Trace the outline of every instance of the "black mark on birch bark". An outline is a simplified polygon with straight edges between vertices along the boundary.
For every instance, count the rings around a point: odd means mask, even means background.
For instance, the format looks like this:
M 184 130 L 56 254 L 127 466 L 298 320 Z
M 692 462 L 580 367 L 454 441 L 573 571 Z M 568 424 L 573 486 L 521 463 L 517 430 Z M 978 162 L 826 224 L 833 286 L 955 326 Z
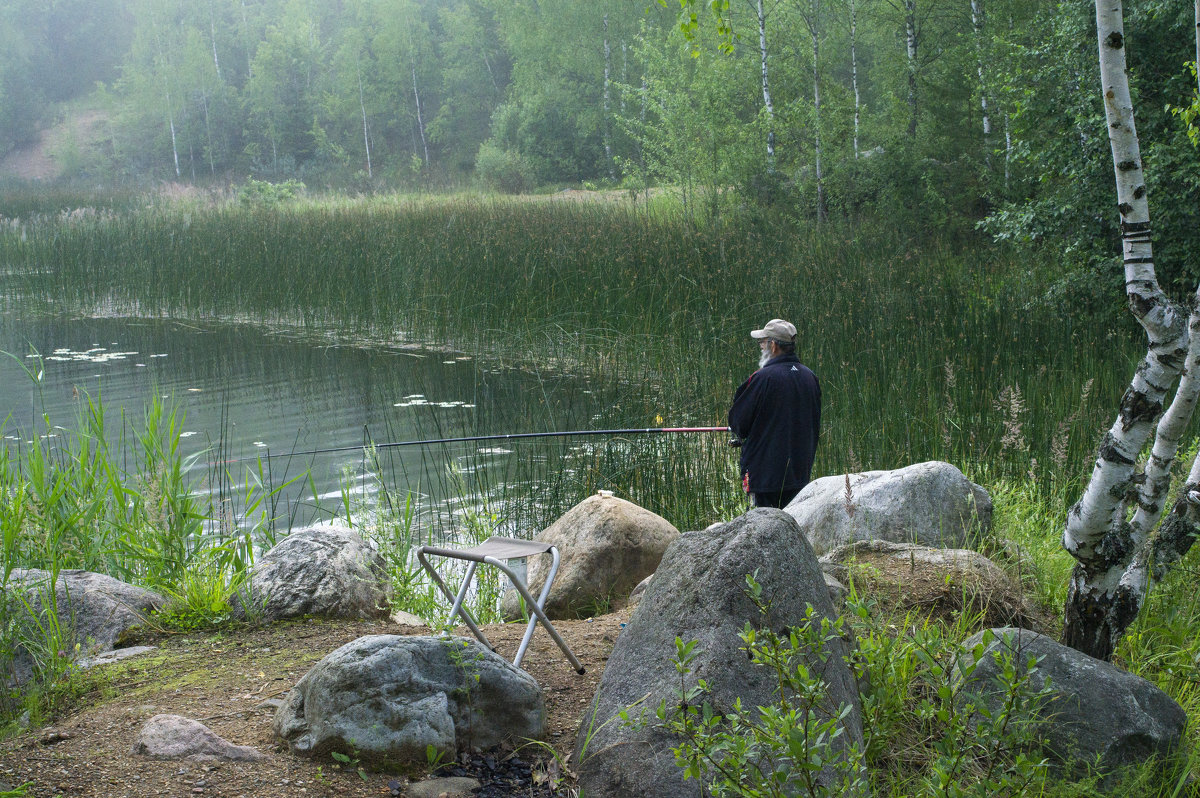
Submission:
M 1141 392 L 1130 389 L 1126 393 L 1122 400 L 1120 414 L 1123 431 L 1127 432 L 1135 425 L 1142 422 L 1153 422 L 1162 413 L 1162 405 L 1160 401 L 1153 400 Z
M 1099 448 L 1098 454 L 1100 459 L 1106 461 L 1130 466 L 1134 464 L 1133 460 L 1121 453 L 1111 432 L 1105 434 L 1105 436 Z M 1122 488 L 1122 495 L 1125 488 Z
M 1105 44 L 1109 47 L 1115 49 L 1120 49 L 1123 45 L 1123 37 L 1121 33 L 1114 31 L 1105 39 Z

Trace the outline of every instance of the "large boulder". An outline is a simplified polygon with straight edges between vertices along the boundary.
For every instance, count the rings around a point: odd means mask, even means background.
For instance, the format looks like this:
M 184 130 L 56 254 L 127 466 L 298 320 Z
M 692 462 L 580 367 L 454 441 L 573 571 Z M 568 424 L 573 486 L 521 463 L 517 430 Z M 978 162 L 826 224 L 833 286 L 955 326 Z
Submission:
M 1048 685 L 1053 693 L 1039 712 L 1038 734 L 1046 740 L 1046 754 L 1058 765 L 1076 769 L 1096 764 L 1105 771 L 1142 763 L 1152 755 L 1168 755 L 1181 743 L 1187 718 L 1183 708 L 1150 682 L 1032 631 L 1008 627 L 989 630 L 995 638 L 980 652 L 976 667 L 959 692 L 957 701 L 982 700 L 994 712 L 1006 698 L 998 677 L 1001 666 L 995 658 L 996 652 L 1011 652 L 1021 666 L 1032 657 L 1039 659 L 1030 679 L 1036 690 Z M 982 642 L 985 632 L 980 632 L 963 642 L 964 657 L 975 659 L 974 649 Z
M 126 583 L 106 575 L 80 570 L 61 570 L 52 590 L 50 584 L 51 572 L 37 569 L 13 569 L 5 589 L 17 621 L 27 626 L 29 633 L 23 636 L 38 642 L 51 643 L 38 630 L 60 629 L 64 635 L 56 642 L 66 656 L 92 657 L 122 645 L 131 629 L 144 623 L 149 615 L 165 606 L 167 600 L 158 593 Z M 26 681 L 33 675 L 35 657 L 58 656 L 56 651 L 32 651 L 22 645 L 16 650 L 13 662 L 13 676 L 18 683 Z M 23 600 L 12 601 L 19 594 Z
M 383 557 L 355 532 L 343 527 L 325 525 L 296 530 L 260 557 L 252 569 L 248 598 L 239 597 L 234 600 L 235 614 L 261 614 L 268 622 L 307 615 L 368 619 L 381 619 L 390 616 L 390 584 Z
M 1017 625 L 1027 627 L 1041 624 L 1020 589 L 999 566 L 983 555 L 967 549 L 946 549 L 876 540 L 854 542 L 840 546 L 820 557 L 819 563 L 825 573 L 843 583 L 853 582 L 858 594 L 872 597 L 884 607 L 902 614 L 912 610 L 949 620 L 965 611 L 982 614 L 984 624 L 990 626 Z
M 364 762 L 425 764 L 428 746 L 451 760 L 460 752 L 542 736 L 546 715 L 542 691 L 532 677 L 473 640 L 453 637 L 414 637 L 375 635 L 358 638 L 324 657 L 290 691 L 274 717 L 273 731 L 293 753 L 305 756 L 323 756 L 335 751 L 360 757 Z
M 897 543 L 912 543 L 933 547 L 967 548 L 972 537 L 980 535 L 991 527 L 992 501 L 983 488 L 971 482 L 955 467 L 949 463 L 930 461 L 891 471 L 876 471 L 820 478 L 809 483 L 784 509 L 801 527 L 818 555 L 857 540 L 884 540 Z
M 685 781 L 670 748 L 680 742 L 668 733 L 654 715 L 660 702 L 675 703 L 681 680 L 673 663 L 676 638 L 698 641 L 688 680 L 706 679 L 710 692 L 707 698 L 717 713 L 728 714 L 739 698 L 746 708 L 769 705 L 775 700 L 776 676 L 766 668 L 749 665 L 739 633 L 746 624 L 778 631 L 803 623 L 810 604 L 819 617 L 834 618 L 834 610 L 816 558 L 793 519 L 777 509 L 756 509 L 729 523 L 682 535 L 670 546 L 607 662 L 594 703 L 583 718 L 574 754 L 581 786 L 590 798 L 651 796 L 668 798 L 699 795 L 699 783 Z M 850 707 L 836 745 L 862 744 L 861 717 L 855 682 L 844 660 L 845 646 L 839 637 L 829 641 L 829 656 L 825 663 L 808 663 L 830 684 L 824 708 Z M 746 593 L 746 577 L 752 573 L 770 602 L 765 616 Z M 618 715 L 626 709 L 634 724 L 623 723 Z
M 559 570 L 545 605 L 546 614 L 553 619 L 585 617 L 603 612 L 616 599 L 623 600 L 638 583 L 655 571 L 668 545 L 680 536 L 678 530 L 663 518 L 626 500 L 601 492 L 580 502 L 534 539 L 555 545 L 561 555 Z M 536 597 L 544 585 L 551 561 L 550 556 L 542 555 L 529 560 L 527 580 L 531 593 Z M 509 620 L 522 616 L 518 592 L 510 587 L 502 598 L 502 614 Z

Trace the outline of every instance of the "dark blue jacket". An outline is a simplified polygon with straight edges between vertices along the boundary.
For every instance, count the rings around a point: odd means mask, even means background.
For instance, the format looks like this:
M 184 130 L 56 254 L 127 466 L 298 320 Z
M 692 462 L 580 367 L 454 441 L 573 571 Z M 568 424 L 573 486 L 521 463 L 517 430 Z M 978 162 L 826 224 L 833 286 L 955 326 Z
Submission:
M 821 407 L 821 393 L 818 379 L 793 353 L 775 357 L 753 374 L 737 389 L 727 420 L 732 431 L 741 441 L 741 472 L 744 486 L 752 493 L 769 493 L 801 489 L 809 482 L 819 435 Z

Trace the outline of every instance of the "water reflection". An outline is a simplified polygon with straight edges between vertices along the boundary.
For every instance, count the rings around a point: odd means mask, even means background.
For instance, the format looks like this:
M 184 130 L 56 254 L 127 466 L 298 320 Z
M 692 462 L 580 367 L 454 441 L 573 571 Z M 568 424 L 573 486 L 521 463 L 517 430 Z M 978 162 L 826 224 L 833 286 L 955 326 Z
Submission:
M 54 424 L 70 427 L 89 397 L 104 404 L 111 428 L 123 423 L 135 430 L 148 401 L 163 396 L 185 414 L 181 443 L 184 455 L 196 455 L 196 477 L 206 477 L 215 461 L 234 471 L 262 455 L 270 479 L 284 482 L 311 464 L 313 483 L 293 486 L 284 500 L 299 507 L 298 521 L 319 501 L 330 507 L 340 499 L 344 483 L 362 495 L 376 487 L 376 465 L 389 489 L 418 491 L 436 501 L 451 501 L 464 486 L 446 473 L 451 463 L 467 483 L 511 457 L 512 449 L 486 443 L 380 449 L 377 463 L 370 462 L 360 448 L 366 443 L 564 429 L 585 426 L 605 412 L 604 398 L 583 381 L 569 376 L 494 367 L 467 353 L 329 344 L 243 325 L 182 323 L 172 320 L 31 318 L 12 310 L 0 314 L 0 348 L 15 356 L 0 360 L 0 399 L 8 417 L 5 432 L 9 439 L 46 433 L 41 414 L 46 413 Z M 299 454 L 327 449 L 347 449 L 329 454 Z M 549 464 L 554 453 L 539 458 Z

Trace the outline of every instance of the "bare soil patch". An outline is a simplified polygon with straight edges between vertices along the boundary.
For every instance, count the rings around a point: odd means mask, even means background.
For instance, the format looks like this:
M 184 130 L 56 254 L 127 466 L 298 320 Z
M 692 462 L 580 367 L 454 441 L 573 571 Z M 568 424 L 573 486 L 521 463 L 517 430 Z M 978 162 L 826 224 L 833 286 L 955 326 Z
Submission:
M 62 162 L 62 155 L 70 145 L 84 151 L 91 149 L 104 137 L 103 130 L 109 116 L 98 110 L 87 110 L 72 116 L 60 123 L 42 131 L 37 142 L 13 151 L 0 160 L 0 176 L 17 178 L 23 180 L 52 180 L 62 175 L 65 166 Z
M 77 678 L 88 688 L 73 710 L 46 726 L 0 743 L 0 790 L 31 782 L 29 796 L 95 796 L 99 798 L 147 798 L 151 796 L 193 796 L 307 798 L 314 796 L 390 796 L 397 782 L 423 774 L 367 773 L 332 762 L 302 759 L 277 748 L 271 730 L 274 708 L 261 706 L 266 699 L 282 697 L 322 656 L 361 636 L 375 634 L 430 634 L 428 629 L 394 624 L 319 620 L 315 619 L 260 628 L 167 637 L 137 642 L 157 645 L 159 649 L 142 656 L 90 670 Z M 522 665 L 544 689 L 548 718 L 545 741 L 564 759 L 569 755 L 627 611 L 586 620 L 555 623 L 588 672 L 577 675 L 544 629 L 538 628 Z M 260 763 L 206 763 L 148 760 L 128 753 L 138 733 L 148 718 L 160 713 L 176 714 L 200 721 L 230 742 L 256 747 L 270 758 Z M 483 630 L 502 655 L 511 659 L 523 633 L 523 624 L 486 625 Z M 552 767 L 548 751 L 531 746 L 519 755 L 539 767 Z M 465 627 L 455 633 L 470 636 Z

